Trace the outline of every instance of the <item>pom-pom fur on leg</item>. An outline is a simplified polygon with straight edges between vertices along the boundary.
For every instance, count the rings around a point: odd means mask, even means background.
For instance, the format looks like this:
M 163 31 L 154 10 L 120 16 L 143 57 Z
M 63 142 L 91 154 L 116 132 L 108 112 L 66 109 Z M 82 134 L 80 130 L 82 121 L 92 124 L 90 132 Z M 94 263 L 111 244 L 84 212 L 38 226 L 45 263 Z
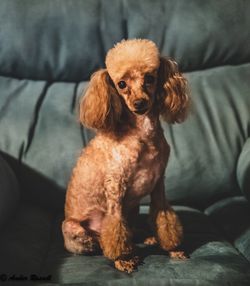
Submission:
M 103 222 L 103 224 L 101 232 L 100 243 L 103 250 L 104 255 L 108 258 L 114 260 L 120 257 L 130 255 L 133 251 L 132 239 L 131 234 L 124 221 L 120 218 L 115 216 L 107 215 Z

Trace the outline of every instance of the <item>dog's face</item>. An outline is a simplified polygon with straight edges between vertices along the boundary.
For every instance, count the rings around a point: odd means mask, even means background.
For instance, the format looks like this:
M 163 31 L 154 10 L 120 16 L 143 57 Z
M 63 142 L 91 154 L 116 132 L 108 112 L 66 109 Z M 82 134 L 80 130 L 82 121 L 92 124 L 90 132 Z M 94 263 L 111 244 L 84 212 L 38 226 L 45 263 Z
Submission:
M 157 85 L 157 79 L 159 64 L 159 53 L 157 47 L 153 42 L 146 40 L 134 40 L 132 41 L 124 41 L 118 44 L 108 52 L 106 60 L 107 69 L 113 83 L 117 91 L 124 101 L 131 112 L 141 115 L 146 113 L 151 110 L 154 102 Z
M 80 111 L 79 118 L 82 124 L 90 128 L 109 131 L 117 130 L 122 123 L 126 124 L 124 113 L 124 102 L 130 111 L 139 116 L 146 114 L 155 107 L 156 114 L 161 115 L 168 123 L 180 122 L 184 120 L 189 103 L 189 98 L 186 91 L 186 80 L 178 70 L 177 64 L 173 61 L 169 59 L 161 57 L 158 48 L 152 41 L 144 39 L 134 39 L 120 42 L 107 53 L 106 62 L 106 69 L 102 69 L 94 73 L 91 78 L 89 85 L 80 103 Z
M 115 85 L 117 90 L 119 94 L 124 100 L 127 106 L 133 113 L 141 115 L 146 113 L 150 110 L 153 105 L 156 90 L 157 82 L 157 70 L 151 70 L 145 73 L 135 69 L 127 72 L 126 74 L 116 81 Z

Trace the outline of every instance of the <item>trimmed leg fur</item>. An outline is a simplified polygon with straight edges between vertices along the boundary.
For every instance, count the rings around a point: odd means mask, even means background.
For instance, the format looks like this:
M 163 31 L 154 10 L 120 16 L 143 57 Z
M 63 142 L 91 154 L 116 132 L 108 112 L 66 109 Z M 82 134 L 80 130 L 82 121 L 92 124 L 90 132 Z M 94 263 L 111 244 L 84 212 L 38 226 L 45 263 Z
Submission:
M 112 215 L 107 215 L 104 219 L 102 226 L 102 228 L 100 240 L 100 244 L 104 254 L 108 258 L 114 260 L 120 257 L 130 255 L 133 251 L 133 246 L 131 240 L 132 236 L 129 230 L 126 226 L 122 219 L 116 216 Z
M 165 211 L 162 210 L 157 213 L 155 222 L 156 226 L 157 237 L 161 246 L 163 249 L 168 251 L 173 250 L 181 243 L 183 232 L 183 230 L 177 215 L 175 213 L 172 209 L 169 209 Z
M 154 190 L 151 194 L 151 202 L 150 211 L 151 221 L 156 234 L 157 239 L 160 245 L 163 249 L 168 251 L 173 250 L 180 244 L 182 239 L 183 233 L 183 229 L 181 224 L 177 215 L 168 203 L 165 198 L 164 183 L 163 176 L 158 182 Z
M 99 247 L 96 237 L 95 237 L 86 231 L 80 224 L 81 223 L 74 220 L 65 220 L 62 225 L 62 227 L 64 239 L 65 248 L 70 252 L 76 254 L 87 254 L 95 252 Z

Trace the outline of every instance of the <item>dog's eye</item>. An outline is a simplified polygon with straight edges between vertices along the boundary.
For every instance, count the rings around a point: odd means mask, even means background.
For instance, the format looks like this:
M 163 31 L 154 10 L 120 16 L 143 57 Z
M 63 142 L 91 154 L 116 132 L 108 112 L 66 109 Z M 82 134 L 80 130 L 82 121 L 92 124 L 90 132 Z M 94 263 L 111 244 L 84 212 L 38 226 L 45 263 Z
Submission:
M 118 85 L 120 89 L 124 89 L 127 85 L 125 81 L 121 81 L 117 83 L 119 84 Z
M 145 84 L 153 84 L 155 81 L 155 77 L 151 75 L 145 75 L 145 79 L 144 80 Z

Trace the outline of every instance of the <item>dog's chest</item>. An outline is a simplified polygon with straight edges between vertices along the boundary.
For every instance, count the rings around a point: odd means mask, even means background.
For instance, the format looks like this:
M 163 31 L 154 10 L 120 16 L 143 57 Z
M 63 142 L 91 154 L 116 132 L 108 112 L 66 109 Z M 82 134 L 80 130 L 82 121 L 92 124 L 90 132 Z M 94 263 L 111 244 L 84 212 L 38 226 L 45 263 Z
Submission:
M 152 148 L 151 150 L 147 150 L 140 159 L 133 167 L 133 172 L 131 178 L 130 184 L 129 185 L 131 190 L 135 196 L 139 195 L 140 196 L 148 193 L 148 192 L 154 185 L 160 176 L 162 170 L 163 164 L 162 160 L 160 157 L 160 151 Z
M 139 200 L 147 194 L 151 193 L 157 182 L 164 172 L 166 165 L 168 157 L 168 147 L 167 143 L 163 141 L 152 144 L 145 144 L 141 153 L 138 157 L 137 160 L 131 161 L 130 166 L 130 176 L 129 176 L 127 192 L 125 198 L 128 204 L 132 205 L 137 204 Z

